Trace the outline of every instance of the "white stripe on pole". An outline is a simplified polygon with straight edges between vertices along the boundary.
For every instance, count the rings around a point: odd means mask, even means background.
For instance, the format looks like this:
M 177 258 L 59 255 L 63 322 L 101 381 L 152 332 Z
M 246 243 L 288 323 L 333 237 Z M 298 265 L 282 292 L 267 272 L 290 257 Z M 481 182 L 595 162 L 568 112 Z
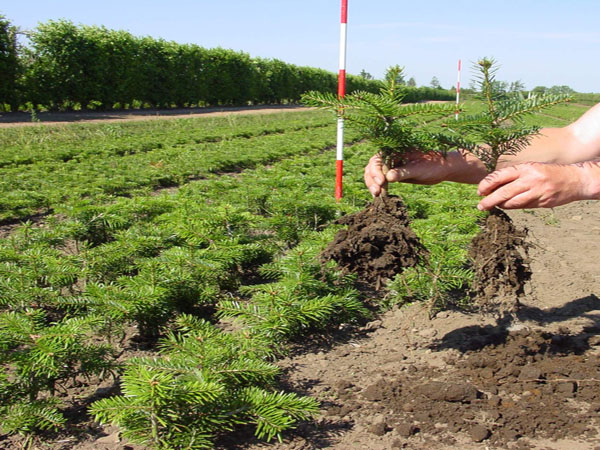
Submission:
M 341 15 L 340 38 L 339 61 L 338 88 L 338 97 L 342 99 L 345 95 L 346 75 L 346 59 L 347 37 L 347 22 L 348 0 L 341 0 Z M 337 140 L 336 163 L 336 174 L 335 197 L 338 201 L 342 198 L 343 192 L 343 157 L 344 135 L 344 126 L 343 111 L 339 111 L 337 126 Z
M 347 23 L 342 22 L 340 28 L 340 43 L 339 62 L 339 66 L 338 66 L 340 70 L 345 70 L 346 66 L 346 54 L 347 48 L 346 50 L 347 36 Z
M 461 61 L 459 58 L 458 63 L 458 73 L 457 77 L 456 96 L 456 102 L 455 119 L 458 120 L 459 112 L 458 110 L 460 98 L 460 87 L 461 67 Z
M 343 157 L 344 135 L 344 119 L 340 116 L 337 121 L 337 144 L 336 159 L 343 162 Z

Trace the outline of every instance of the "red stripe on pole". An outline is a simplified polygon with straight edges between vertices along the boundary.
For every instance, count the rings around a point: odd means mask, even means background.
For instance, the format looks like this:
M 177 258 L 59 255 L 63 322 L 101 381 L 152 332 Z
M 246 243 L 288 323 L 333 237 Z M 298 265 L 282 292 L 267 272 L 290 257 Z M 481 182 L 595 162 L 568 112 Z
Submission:
M 338 97 L 342 98 L 345 97 L 346 89 L 346 71 L 344 70 L 339 70 L 338 79 Z
M 343 166 L 343 160 L 336 160 L 336 180 L 335 193 L 335 197 L 338 201 L 342 198 L 343 194 L 342 182 Z
M 341 22 L 342 24 L 346 24 L 347 22 L 348 4 L 348 0 L 342 0 L 341 11 Z

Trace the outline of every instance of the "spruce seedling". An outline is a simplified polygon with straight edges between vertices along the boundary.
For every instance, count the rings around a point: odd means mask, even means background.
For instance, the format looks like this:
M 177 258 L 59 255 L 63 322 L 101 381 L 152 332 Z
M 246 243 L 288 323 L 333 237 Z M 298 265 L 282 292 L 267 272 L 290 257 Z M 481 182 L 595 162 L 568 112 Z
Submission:
M 404 69 L 396 65 L 389 68 L 378 94 L 361 91 L 354 92 L 341 99 L 334 94 L 311 91 L 302 97 L 305 105 L 330 110 L 343 115 L 345 122 L 359 131 L 360 135 L 377 145 L 384 164 L 384 175 L 389 170 L 403 163 L 403 156 L 410 152 L 419 151 L 424 153 L 435 152 L 445 154 L 448 147 L 437 139 L 438 133 L 426 129 L 424 125 L 430 121 L 455 113 L 455 104 L 435 104 L 429 103 L 401 104 L 407 93 L 406 87 L 398 83 Z M 384 189 L 382 195 L 386 195 L 388 190 Z
M 509 95 L 497 87 L 496 74 L 498 67 L 496 61 L 491 58 L 482 58 L 474 66 L 476 77 L 476 85 L 479 91 L 477 98 L 483 102 L 485 106 L 484 111 L 478 114 L 462 116 L 459 120 L 446 124 L 449 133 L 440 134 L 438 138 L 445 147 L 453 147 L 472 153 L 483 162 L 488 172 L 494 171 L 500 158 L 505 155 L 515 155 L 526 147 L 534 136 L 539 134 L 540 127 L 535 125 L 528 125 L 523 121 L 526 117 L 541 110 L 570 100 L 569 95 L 557 94 L 529 95 L 526 99 L 521 93 Z
M 448 132 L 438 137 L 445 144 L 473 154 L 482 161 L 488 172 L 493 172 L 502 156 L 516 155 L 530 144 L 533 137 L 539 134 L 541 127 L 525 123 L 525 118 L 533 113 L 569 100 L 569 96 L 548 94 L 540 95 L 530 95 L 526 98 L 520 94 L 507 94 L 498 88 L 500 84 L 496 80 L 497 64 L 492 58 L 482 58 L 475 65 L 477 84 L 479 88 L 479 99 L 483 101 L 485 108 L 481 113 L 462 117 L 460 120 L 446 124 Z M 474 278 L 471 288 L 476 297 L 487 304 L 492 297 L 513 298 L 517 301 L 511 308 L 518 306 L 518 296 L 522 290 L 522 284 L 529 278 L 531 273 L 520 250 L 523 245 L 524 233 L 513 226 L 508 216 L 495 208 L 488 215 L 481 232 L 472 241 L 469 253 L 475 272 Z

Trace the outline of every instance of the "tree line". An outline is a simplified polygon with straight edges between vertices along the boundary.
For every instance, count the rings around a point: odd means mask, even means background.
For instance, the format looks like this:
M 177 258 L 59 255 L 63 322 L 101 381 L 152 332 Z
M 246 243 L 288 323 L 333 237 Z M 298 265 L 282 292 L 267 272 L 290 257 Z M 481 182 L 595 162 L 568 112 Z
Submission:
M 0 15 L 0 108 L 6 111 L 41 108 L 52 110 L 91 109 L 113 109 L 141 107 L 170 107 L 296 103 L 305 91 L 337 92 L 337 74 L 317 68 L 296 66 L 277 59 L 254 58 L 246 53 L 220 48 L 207 49 L 194 44 L 182 44 L 149 37 L 137 37 L 125 31 L 111 30 L 104 27 L 77 25 L 68 20 L 48 21 L 27 34 L 29 45 L 19 45 L 17 37 L 20 30 Z M 381 85 L 379 81 L 347 75 L 347 92 L 359 90 L 377 92 Z M 426 88 L 415 88 L 406 100 L 442 99 L 444 92 L 431 92 Z M 447 100 L 453 96 L 446 91 Z

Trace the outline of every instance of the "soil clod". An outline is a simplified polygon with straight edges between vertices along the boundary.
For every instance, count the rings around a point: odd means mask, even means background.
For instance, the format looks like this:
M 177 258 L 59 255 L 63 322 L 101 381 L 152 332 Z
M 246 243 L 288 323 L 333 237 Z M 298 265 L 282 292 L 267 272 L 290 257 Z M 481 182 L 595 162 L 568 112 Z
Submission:
M 472 240 L 469 250 L 469 256 L 473 264 L 475 274 L 472 289 L 479 304 L 483 306 L 490 306 L 497 299 L 507 302 L 510 310 L 518 305 L 518 297 L 524 293 L 525 284 L 531 277 L 527 252 L 528 247 L 525 241 L 527 230 L 517 228 L 507 214 L 498 209 L 493 209 L 482 224 L 482 231 Z
M 405 268 L 416 266 L 427 254 L 426 250 L 410 226 L 406 209 L 401 199 L 395 196 L 386 197 L 378 197 L 363 210 L 339 219 L 338 224 L 348 225 L 347 229 L 339 231 L 329 246 L 322 254 L 322 259 L 326 261 L 334 260 L 344 272 L 356 274 L 360 283 L 365 283 L 377 291 L 386 280 L 392 279 Z

